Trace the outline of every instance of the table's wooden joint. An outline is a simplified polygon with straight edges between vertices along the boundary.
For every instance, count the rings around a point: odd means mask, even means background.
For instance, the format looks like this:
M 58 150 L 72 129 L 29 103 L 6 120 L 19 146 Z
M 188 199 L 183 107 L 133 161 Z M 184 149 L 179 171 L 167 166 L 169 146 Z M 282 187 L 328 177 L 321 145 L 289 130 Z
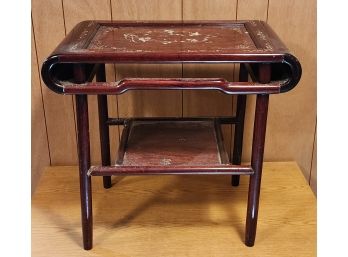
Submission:
M 113 118 L 109 117 L 106 122 L 106 124 L 110 126 L 117 125 L 124 125 L 131 120 L 146 121 L 185 121 L 204 120 L 208 120 L 212 118 L 210 117 L 206 117 L 202 116 L 204 117 L 144 117 L 124 118 Z M 236 116 L 214 116 L 214 119 L 218 120 L 220 124 L 224 125 L 225 124 L 237 124 L 241 121 L 238 120 Z
M 245 165 L 237 165 L 228 164 L 224 165 L 219 165 L 207 167 L 208 166 L 173 166 L 169 167 L 155 166 L 128 166 L 124 165 L 102 166 L 91 166 L 88 172 L 88 176 L 114 176 L 121 175 L 119 176 L 142 175 L 253 175 L 254 171 L 251 166 Z

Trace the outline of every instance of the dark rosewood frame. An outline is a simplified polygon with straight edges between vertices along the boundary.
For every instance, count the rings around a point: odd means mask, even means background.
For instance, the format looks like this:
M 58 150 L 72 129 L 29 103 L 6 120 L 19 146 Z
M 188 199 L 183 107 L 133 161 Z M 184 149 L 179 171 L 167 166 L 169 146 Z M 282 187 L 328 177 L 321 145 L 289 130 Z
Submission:
M 84 249 L 91 249 L 93 237 L 91 181 L 91 176 L 103 176 L 104 188 L 111 188 L 111 175 L 190 174 L 232 174 L 231 184 L 238 187 L 239 181 L 239 175 L 250 175 L 246 223 L 245 242 L 246 246 L 253 246 L 255 241 L 265 138 L 269 95 L 288 91 L 295 87 L 301 76 L 301 66 L 295 57 L 289 53 L 286 48 L 268 25 L 260 21 L 224 22 L 189 22 L 184 24 L 199 24 L 203 26 L 211 24 L 224 26 L 233 23 L 244 24 L 258 49 L 251 53 L 234 52 L 229 54 L 191 53 L 183 53 L 176 55 L 166 53 L 154 55 L 138 54 L 115 54 L 111 52 L 72 52 L 69 48 L 71 42 L 83 49 L 100 25 L 147 26 L 179 25 L 177 22 L 162 22 L 156 23 L 150 22 L 121 22 L 87 21 L 79 24 L 74 28 L 42 66 L 42 77 L 47 86 L 52 90 L 58 93 L 76 95 L 76 107 L 81 206 L 83 241 Z M 220 129 L 220 124 L 235 124 L 235 134 L 231 164 L 225 152 L 221 156 L 221 165 L 199 166 L 123 166 L 122 161 L 126 147 L 130 124 L 134 120 L 142 120 L 155 121 L 164 120 L 177 121 L 210 119 L 212 118 L 188 118 L 174 117 L 152 118 L 112 118 L 108 116 L 107 94 L 121 94 L 128 90 L 138 89 L 172 89 L 219 90 L 224 93 L 237 95 L 237 108 L 235 117 L 214 117 L 218 148 L 222 145 L 223 141 Z M 119 63 L 122 62 L 145 63 L 180 63 L 184 62 L 219 63 L 223 62 L 240 63 L 239 82 L 229 82 L 222 78 L 127 78 L 117 82 L 106 82 L 105 63 Z M 98 94 L 98 106 L 101 152 L 102 161 L 101 166 L 90 166 L 90 150 L 88 108 L 87 94 Z M 241 165 L 244 123 L 247 94 L 257 94 L 253 136 L 251 165 Z M 111 165 L 110 154 L 109 126 L 114 125 L 125 125 L 122 136 L 116 165 Z M 68 78 L 68 82 L 59 76 L 72 73 L 72 77 Z M 266 43 L 271 44 L 273 51 L 266 51 Z M 261 31 L 265 37 L 258 38 L 257 31 Z M 252 82 L 248 82 L 248 74 L 252 78 Z M 91 82 L 95 75 L 97 82 Z

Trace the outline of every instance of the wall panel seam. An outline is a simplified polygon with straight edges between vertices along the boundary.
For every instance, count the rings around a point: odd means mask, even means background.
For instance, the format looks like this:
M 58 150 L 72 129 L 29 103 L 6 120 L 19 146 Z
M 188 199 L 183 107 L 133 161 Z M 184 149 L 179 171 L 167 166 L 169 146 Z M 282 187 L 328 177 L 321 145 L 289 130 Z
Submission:
M 112 9 L 112 5 L 111 1 L 113 0 L 109 0 L 109 4 L 110 12 L 111 21 L 113 21 L 113 16 Z
M 73 112 L 74 124 L 75 133 L 76 145 L 78 141 L 77 136 L 78 138 L 77 131 L 77 125 L 76 116 L 75 105 L 74 98 L 73 96 L 69 96 L 71 97 Z M 67 34 L 66 25 L 65 16 L 64 5 L 63 1 L 65 0 L 61 0 L 62 10 L 63 21 L 64 27 L 64 31 L 66 37 Z
M 313 141 L 312 150 L 311 163 L 310 168 L 309 181 L 309 185 L 311 185 L 312 173 L 313 164 L 314 154 L 315 145 L 317 129 L 317 122 L 316 120 L 315 127 Z
M 65 37 L 67 33 L 66 29 L 65 14 L 64 9 L 64 5 L 63 0 L 61 0 L 62 9 L 63 21 L 64 27 Z
M 32 14 L 31 12 L 31 23 L 33 36 L 35 53 L 36 59 L 36 67 L 39 79 L 39 84 L 41 100 L 42 110 L 43 108 L 44 121 L 46 136 L 48 156 L 49 156 L 49 161 L 50 167 L 52 163 L 51 159 L 50 146 L 49 142 L 47 125 L 46 118 L 45 104 L 44 103 L 42 90 L 41 75 L 39 67 L 39 63 L 37 50 L 36 43 L 35 31 Z
M 235 18 L 237 21 L 238 17 L 237 19 L 238 15 L 238 12 L 239 0 L 236 0 L 236 11 Z

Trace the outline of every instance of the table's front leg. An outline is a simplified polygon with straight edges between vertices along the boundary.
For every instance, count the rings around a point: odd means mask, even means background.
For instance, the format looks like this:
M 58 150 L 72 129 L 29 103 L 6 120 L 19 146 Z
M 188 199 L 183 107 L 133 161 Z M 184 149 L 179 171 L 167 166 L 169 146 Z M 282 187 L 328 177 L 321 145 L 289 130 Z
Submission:
M 242 155 L 244 124 L 247 96 L 245 95 L 238 95 L 237 98 L 237 108 L 236 113 L 237 123 L 235 124 L 234 137 L 232 164 L 239 165 L 241 164 Z M 239 77 L 239 81 L 241 82 L 248 81 L 248 73 L 246 68 L 244 64 L 240 64 Z M 232 175 L 231 182 L 232 186 L 238 186 L 239 184 L 240 179 L 240 175 Z
M 269 95 L 257 95 L 255 111 L 254 126 L 253 137 L 252 150 L 251 165 L 254 171 L 254 174 L 250 176 L 249 187 L 247 214 L 246 222 L 245 243 L 248 246 L 253 246 L 255 241 L 257 224 L 260 191 L 263 160 L 265 139 L 267 118 L 268 111 Z M 270 65 L 265 64 L 260 66 L 259 73 L 260 78 L 260 82 L 265 83 L 270 82 Z
M 100 138 L 101 152 L 102 166 L 111 166 L 110 151 L 109 127 L 107 123 L 108 117 L 108 106 L 107 95 L 98 95 L 98 106 L 99 126 Z M 100 64 L 99 68 L 96 75 L 96 80 L 99 82 L 106 82 L 105 64 Z M 104 188 L 111 188 L 112 184 L 111 183 L 111 176 L 103 176 L 103 182 Z
M 81 207 L 82 229 L 83 237 L 83 241 L 84 249 L 88 250 L 92 248 L 93 236 L 93 227 L 92 206 L 91 183 L 91 177 L 87 175 L 88 171 L 90 167 L 90 148 L 89 129 L 88 108 L 88 104 L 87 95 L 76 95 L 76 108 L 77 130 L 77 141 L 78 149 L 79 169 L 80 187 Z M 83 79 L 84 73 L 83 69 L 80 65 L 76 65 L 75 72 L 75 79 L 78 81 Z

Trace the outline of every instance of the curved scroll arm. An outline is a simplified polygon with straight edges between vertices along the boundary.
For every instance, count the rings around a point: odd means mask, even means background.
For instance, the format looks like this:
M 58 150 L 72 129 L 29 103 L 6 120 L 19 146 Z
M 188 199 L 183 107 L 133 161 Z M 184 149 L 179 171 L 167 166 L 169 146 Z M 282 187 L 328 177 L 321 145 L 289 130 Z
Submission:
M 285 54 L 283 63 L 284 63 L 288 65 L 290 69 L 290 75 L 285 83 L 281 86 L 280 93 L 288 92 L 289 91 L 295 87 L 298 83 L 301 77 L 302 73 L 302 69 L 300 63 L 297 58 L 290 54 Z
M 45 60 L 42 66 L 41 72 L 41 76 L 44 83 L 45 83 L 48 88 L 55 92 L 60 94 L 64 94 L 64 88 L 61 83 L 61 81 L 57 80 L 57 76 L 54 76 L 55 72 L 53 72 L 57 66 L 59 62 L 59 57 L 57 56 L 50 56 L 49 58 Z
M 42 78 L 47 87 L 53 91 L 60 94 L 67 94 L 66 89 L 68 86 L 83 85 L 80 83 L 76 83 L 74 80 L 74 67 L 75 63 L 67 63 L 59 61 L 59 56 L 54 55 L 50 57 L 43 63 L 41 71 Z M 83 65 L 86 72 L 86 82 L 92 81 L 94 76 L 96 72 L 99 67 L 99 64 L 94 64 L 86 63 L 81 65 Z M 80 94 L 85 94 L 84 92 Z
M 149 89 L 153 90 L 166 89 L 203 89 L 218 90 L 228 94 L 273 94 L 287 92 L 296 86 L 301 76 L 301 68 L 300 64 L 296 58 L 290 54 L 286 54 L 282 63 L 274 63 L 274 65 L 281 65 L 284 72 L 278 72 L 281 76 L 276 80 L 266 84 L 255 82 L 229 82 L 222 78 L 127 78 L 114 82 L 89 82 L 78 84 L 73 81 L 73 67 L 74 63 L 67 63 L 59 62 L 59 56 L 52 56 L 44 62 L 41 72 L 44 83 L 54 92 L 62 94 L 121 94 L 129 90 L 140 89 Z M 87 64 L 90 66 L 94 64 Z

